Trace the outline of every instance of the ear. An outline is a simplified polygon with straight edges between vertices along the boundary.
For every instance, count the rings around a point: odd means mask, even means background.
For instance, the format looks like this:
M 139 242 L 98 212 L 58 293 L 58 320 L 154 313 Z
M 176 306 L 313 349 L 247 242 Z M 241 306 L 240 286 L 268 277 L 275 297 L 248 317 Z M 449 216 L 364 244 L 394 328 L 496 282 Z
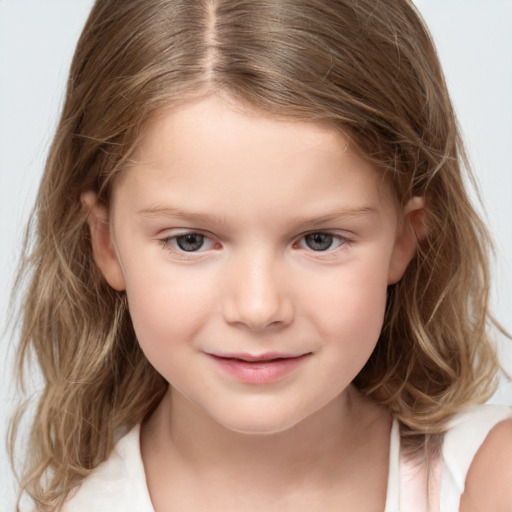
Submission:
M 124 277 L 120 263 L 111 240 L 108 209 L 103 205 L 98 202 L 96 193 L 89 191 L 81 194 L 81 201 L 84 208 L 88 213 L 87 219 L 90 231 L 92 248 L 94 261 L 110 286 L 119 291 L 125 290 L 125 284 Z
M 423 197 L 413 197 L 407 204 L 404 210 L 391 257 L 388 275 L 388 284 L 393 284 L 399 281 L 404 274 L 410 262 L 416 253 L 417 241 L 422 239 L 425 235 L 426 231 L 425 214 L 425 201 Z

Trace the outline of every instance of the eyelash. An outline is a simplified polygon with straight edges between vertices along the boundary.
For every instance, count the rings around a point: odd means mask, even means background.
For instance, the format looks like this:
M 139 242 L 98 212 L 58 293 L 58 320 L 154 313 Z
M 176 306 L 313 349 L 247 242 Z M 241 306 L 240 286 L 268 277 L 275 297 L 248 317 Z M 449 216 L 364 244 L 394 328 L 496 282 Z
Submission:
M 327 231 L 313 231 L 305 234 L 301 236 L 299 240 L 294 246 L 300 246 L 302 242 L 307 243 L 305 242 L 308 237 L 312 237 L 316 235 L 326 236 L 331 238 L 331 244 L 336 240 L 338 244 L 334 247 L 330 246 L 323 250 L 315 250 L 310 247 L 304 248 L 318 254 L 327 253 L 331 253 L 342 247 L 350 246 L 351 240 L 345 237 L 338 234 Z
M 338 234 L 328 231 L 314 231 L 304 234 L 293 244 L 293 248 L 303 249 L 318 255 L 326 254 L 330 254 L 338 250 L 351 246 L 352 240 Z M 160 244 L 166 249 L 177 254 L 184 255 L 200 254 L 212 247 L 203 248 L 204 242 L 209 241 L 209 246 L 214 246 L 215 242 L 207 235 L 197 231 L 189 231 L 159 239 Z M 315 235 L 318 235 L 330 237 L 331 245 L 325 249 L 321 250 L 313 250 L 310 246 L 304 247 L 303 244 L 307 244 L 306 239 Z M 179 239 L 192 236 L 201 237 L 201 246 L 196 250 L 190 250 L 188 251 L 179 245 Z M 331 246 L 336 240 L 336 247 Z
M 166 237 L 159 240 L 160 243 L 164 248 L 176 253 L 183 254 L 190 254 L 202 252 L 202 243 L 199 250 L 192 250 L 188 251 L 179 246 L 179 239 L 183 239 L 187 237 L 196 236 L 201 237 L 203 243 L 208 240 L 212 245 L 214 244 L 213 240 L 206 235 L 200 232 L 194 231 L 189 231 Z

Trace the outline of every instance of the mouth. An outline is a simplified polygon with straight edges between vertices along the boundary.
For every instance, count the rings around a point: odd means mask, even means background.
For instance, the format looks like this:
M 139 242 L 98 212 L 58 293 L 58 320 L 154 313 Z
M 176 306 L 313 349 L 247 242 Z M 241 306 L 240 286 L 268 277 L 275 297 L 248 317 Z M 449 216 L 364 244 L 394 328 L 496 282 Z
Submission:
M 276 353 L 266 353 L 258 355 L 243 353 L 237 354 L 207 354 L 210 358 L 223 373 L 241 382 L 251 384 L 268 384 L 280 380 L 304 364 L 305 361 L 311 353 L 292 354 Z

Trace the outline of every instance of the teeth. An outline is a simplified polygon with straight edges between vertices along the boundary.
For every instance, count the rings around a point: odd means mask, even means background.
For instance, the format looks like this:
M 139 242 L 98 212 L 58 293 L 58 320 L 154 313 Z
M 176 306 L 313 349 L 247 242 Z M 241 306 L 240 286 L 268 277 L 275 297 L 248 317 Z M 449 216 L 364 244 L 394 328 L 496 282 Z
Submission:
M 282 356 L 272 357 L 263 359 L 262 357 L 261 359 L 249 357 L 248 358 L 232 356 L 231 357 L 227 356 L 215 356 L 220 358 L 233 361 L 237 361 L 249 363 L 270 363 L 290 359 L 295 359 L 301 356 L 297 356 L 289 355 L 291 356 L 284 355 Z
M 278 357 L 280 358 L 265 359 L 255 360 L 251 360 L 239 359 L 242 361 L 252 363 L 272 362 L 277 361 L 282 359 L 284 358 Z

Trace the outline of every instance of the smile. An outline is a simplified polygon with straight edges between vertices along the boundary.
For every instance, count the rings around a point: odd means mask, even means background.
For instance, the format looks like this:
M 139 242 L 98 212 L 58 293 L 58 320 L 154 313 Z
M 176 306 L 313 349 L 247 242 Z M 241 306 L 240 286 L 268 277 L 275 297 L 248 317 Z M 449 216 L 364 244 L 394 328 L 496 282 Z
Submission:
M 211 354 L 207 354 L 216 365 L 226 374 L 241 382 L 249 384 L 267 384 L 278 381 L 300 366 L 311 353 L 295 355 L 268 353 L 256 356 L 248 354 L 225 354 L 221 355 Z

